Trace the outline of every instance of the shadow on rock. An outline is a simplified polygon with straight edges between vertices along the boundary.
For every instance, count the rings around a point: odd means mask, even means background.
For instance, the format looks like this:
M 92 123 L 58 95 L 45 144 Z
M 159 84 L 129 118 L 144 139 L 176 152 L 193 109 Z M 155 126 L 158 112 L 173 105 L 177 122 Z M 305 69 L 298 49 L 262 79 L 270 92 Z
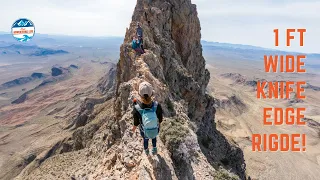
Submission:
M 157 180 L 172 180 L 172 175 L 170 167 L 167 164 L 163 157 L 161 157 L 158 153 L 157 156 L 152 160 L 152 164 L 154 171 L 154 176 L 155 176 Z
M 245 171 L 246 167 L 243 152 L 240 148 L 233 144 L 230 144 L 224 135 L 216 129 L 216 125 L 214 121 L 215 113 L 215 109 L 212 111 L 208 110 L 204 117 L 199 125 L 199 128 L 197 132 L 198 140 L 202 153 L 205 155 L 208 161 L 215 169 L 219 169 L 220 165 L 226 169 L 231 169 L 231 172 L 239 176 L 240 179 L 246 179 Z
M 197 179 L 194 176 L 194 172 L 189 159 L 187 159 L 182 155 L 184 154 L 174 154 L 176 155 L 172 155 L 171 157 L 174 164 L 174 168 L 176 175 L 178 178 L 179 179 Z

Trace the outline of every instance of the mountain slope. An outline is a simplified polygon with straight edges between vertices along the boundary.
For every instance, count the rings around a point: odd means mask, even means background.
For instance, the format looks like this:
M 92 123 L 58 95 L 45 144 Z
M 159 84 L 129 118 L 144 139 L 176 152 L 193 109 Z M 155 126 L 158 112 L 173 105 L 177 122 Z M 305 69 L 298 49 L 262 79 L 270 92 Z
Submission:
M 152 84 L 155 88 L 157 100 L 164 105 L 166 115 L 170 117 L 164 126 L 162 133 L 167 133 L 164 129 L 171 129 L 172 123 L 177 124 L 177 129 L 184 128 L 188 131 L 177 143 L 171 142 L 175 137 L 172 138 L 165 135 L 162 138 L 167 148 L 171 149 L 170 154 L 173 160 L 177 176 L 182 179 L 187 178 L 205 178 L 191 173 L 199 168 L 191 162 L 194 157 L 189 155 L 194 153 L 207 159 L 211 163 L 205 162 L 208 166 L 224 164 L 232 168 L 244 179 L 243 162 L 241 162 L 242 155 L 240 150 L 229 145 L 224 137 L 215 129 L 214 116 L 213 99 L 204 92 L 206 88 L 210 77 L 208 72 L 205 68 L 205 61 L 202 55 L 202 50 L 200 42 L 200 25 L 195 5 L 193 5 L 188 1 L 153 1 L 153 7 L 149 7 L 141 1 L 138 1 L 130 28 L 127 31 L 124 43 L 121 48 L 121 53 L 120 60 L 118 64 L 117 98 L 115 111 L 118 110 L 117 117 L 123 117 L 123 112 L 128 106 L 126 100 L 132 96 L 137 96 L 136 90 L 138 85 L 142 80 L 146 80 Z M 134 56 L 130 50 L 130 43 L 135 31 L 135 26 L 137 22 L 143 22 L 144 36 L 144 42 L 149 51 L 142 58 L 142 64 L 129 64 L 134 60 Z M 189 149 L 186 141 L 183 139 L 190 139 L 196 140 L 193 149 Z M 171 143 L 174 143 L 177 149 L 181 148 L 187 151 L 181 155 L 190 159 L 180 158 L 181 152 L 177 151 L 173 148 Z M 173 110 L 169 107 L 171 103 L 174 104 Z M 125 117 L 130 118 L 130 114 L 126 114 Z M 179 132 L 173 132 L 173 136 L 175 136 Z M 203 174 L 210 174 L 210 169 L 209 171 Z

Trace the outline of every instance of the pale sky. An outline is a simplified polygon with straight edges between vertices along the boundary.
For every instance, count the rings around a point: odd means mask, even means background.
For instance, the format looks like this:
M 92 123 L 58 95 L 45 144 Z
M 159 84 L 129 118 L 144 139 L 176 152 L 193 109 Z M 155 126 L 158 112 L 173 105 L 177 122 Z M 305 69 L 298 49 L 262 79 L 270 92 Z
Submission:
M 320 0 L 191 0 L 197 5 L 201 26 L 202 39 L 209 41 L 252 45 L 270 48 L 275 48 L 284 50 L 316 53 L 320 53 Z M 22 17 L 32 20 L 36 28 L 36 33 L 49 34 L 79 35 L 82 36 L 125 36 L 125 30 L 129 25 L 136 2 L 136 0 L 31 0 L 27 1 L 19 0 L 1 0 L 0 18 L 1 16 L 0 31 L 11 32 L 10 28 L 14 21 Z M 298 46 L 299 40 L 298 33 L 293 33 L 296 39 L 291 41 L 292 47 L 285 47 L 285 28 L 306 28 L 304 47 Z M 280 47 L 274 47 L 274 34 L 272 30 L 276 28 L 280 29 Z

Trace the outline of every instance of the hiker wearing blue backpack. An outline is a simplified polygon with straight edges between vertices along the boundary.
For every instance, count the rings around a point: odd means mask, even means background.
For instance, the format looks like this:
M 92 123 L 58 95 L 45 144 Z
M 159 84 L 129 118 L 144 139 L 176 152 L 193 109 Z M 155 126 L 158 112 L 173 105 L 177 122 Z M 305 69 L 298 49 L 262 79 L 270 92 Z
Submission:
M 141 42 L 135 35 L 133 38 L 132 45 L 132 49 L 134 49 L 138 55 L 144 54 L 144 52 L 141 48 Z
M 141 136 L 143 137 L 144 143 L 144 148 L 146 155 L 149 155 L 149 149 L 148 147 L 149 139 L 152 139 L 152 146 L 153 144 L 152 153 L 153 155 L 157 154 L 157 146 L 156 144 L 157 140 L 156 138 L 159 132 L 160 128 L 160 123 L 162 122 L 163 116 L 163 112 L 161 106 L 157 101 L 153 101 L 152 99 L 153 93 L 153 89 L 150 83 L 146 82 L 142 82 L 139 86 L 139 92 L 140 100 L 138 100 L 134 99 L 134 107 L 132 112 L 134 120 L 133 132 L 136 132 L 135 131 L 138 125 L 139 126 Z

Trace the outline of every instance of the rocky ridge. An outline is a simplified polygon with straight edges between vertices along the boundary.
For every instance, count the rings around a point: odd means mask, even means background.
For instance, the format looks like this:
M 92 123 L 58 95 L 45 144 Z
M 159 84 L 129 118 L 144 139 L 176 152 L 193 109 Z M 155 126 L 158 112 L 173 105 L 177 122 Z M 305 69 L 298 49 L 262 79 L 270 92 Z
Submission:
M 33 73 L 31 76 L 32 78 L 33 79 L 31 80 L 44 78 L 42 82 L 37 86 L 35 88 L 31 89 L 28 91 L 19 96 L 17 99 L 11 102 L 13 104 L 19 104 L 25 102 L 25 101 L 28 97 L 28 93 L 29 95 L 32 91 L 33 92 L 41 87 L 42 87 L 51 83 L 59 82 L 60 81 L 67 78 L 70 74 L 71 70 L 73 69 L 75 65 L 71 65 L 67 68 L 66 68 L 58 66 L 53 66 L 51 69 L 51 76 L 40 73 Z M 20 85 L 21 83 L 20 84 L 16 83 L 16 84 Z M 30 79 L 29 83 L 31 81 Z M 26 83 L 28 83 L 27 81 Z
M 150 1 L 138 0 L 134 11 L 130 25 L 126 32 L 124 42 L 120 48 L 120 56 L 116 72 L 110 70 L 109 75 L 115 74 L 115 81 L 101 80 L 98 89 L 105 95 L 101 98 L 86 98 L 76 119 L 68 129 L 72 132 L 70 136 L 64 137 L 51 148 L 36 157 L 27 165 L 16 179 L 156 179 L 246 179 L 243 154 L 240 148 L 228 141 L 216 128 L 214 119 L 215 111 L 213 98 L 205 92 L 211 75 L 205 68 L 205 61 L 202 55 L 200 24 L 197 14 L 196 6 L 189 0 L 156 0 Z M 131 98 L 138 97 L 137 92 L 138 86 L 141 81 L 148 81 L 153 85 L 155 92 L 155 99 L 163 105 L 165 119 L 161 126 L 160 138 L 158 138 L 159 154 L 148 158 L 143 154 L 141 138 L 138 132 L 132 133 Z M 140 57 L 136 57 L 130 45 L 138 21 L 144 30 L 144 38 L 146 53 Z
M 15 79 L 11 81 L 6 82 L 0 85 L 0 90 L 3 90 L 11 88 L 25 84 L 26 84 L 32 81 L 42 79 L 46 77 L 48 75 L 46 75 L 42 73 L 33 73 L 31 76 L 27 77 L 22 77 Z

